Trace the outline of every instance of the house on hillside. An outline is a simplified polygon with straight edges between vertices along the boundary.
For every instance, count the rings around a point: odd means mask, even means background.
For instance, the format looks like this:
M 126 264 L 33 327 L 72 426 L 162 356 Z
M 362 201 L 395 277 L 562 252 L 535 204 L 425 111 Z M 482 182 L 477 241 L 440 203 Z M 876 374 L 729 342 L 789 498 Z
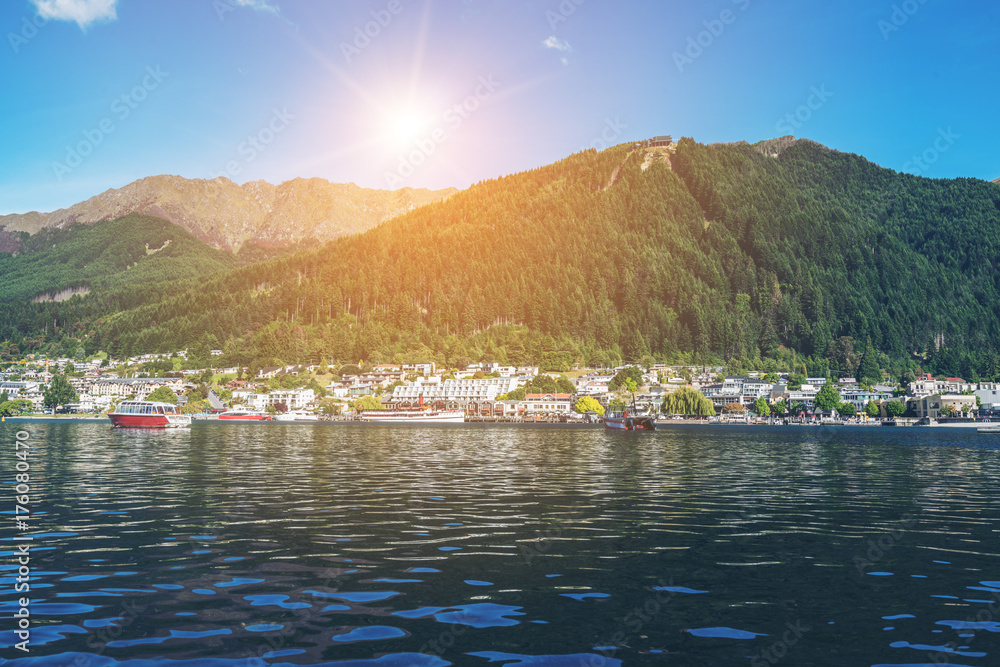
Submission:
M 434 375 L 436 369 L 436 365 L 434 362 L 423 363 L 402 364 L 402 370 L 426 376 Z

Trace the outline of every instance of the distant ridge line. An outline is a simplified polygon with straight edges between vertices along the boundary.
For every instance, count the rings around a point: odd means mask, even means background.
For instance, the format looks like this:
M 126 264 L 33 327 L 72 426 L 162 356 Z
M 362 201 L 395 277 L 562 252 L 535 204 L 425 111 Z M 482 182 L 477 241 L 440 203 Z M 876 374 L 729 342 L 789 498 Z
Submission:
M 433 191 L 425 189 L 378 190 L 362 188 L 353 183 L 339 184 L 320 178 L 297 178 L 275 185 L 259 179 L 239 185 L 224 177 L 212 179 L 187 179 L 173 174 L 141 178 L 118 189 L 113 188 L 72 206 L 49 213 L 33 212 L 0 216 L 0 240 L 6 246 L 16 243 L 13 234 L 20 231 L 34 234 L 45 228 L 61 228 L 74 223 L 90 224 L 138 213 L 165 219 L 187 230 L 201 240 L 219 249 L 237 251 L 247 243 L 267 248 L 285 247 L 309 240 L 323 242 L 366 231 L 382 223 L 428 204 L 446 199 L 458 191 L 455 187 Z

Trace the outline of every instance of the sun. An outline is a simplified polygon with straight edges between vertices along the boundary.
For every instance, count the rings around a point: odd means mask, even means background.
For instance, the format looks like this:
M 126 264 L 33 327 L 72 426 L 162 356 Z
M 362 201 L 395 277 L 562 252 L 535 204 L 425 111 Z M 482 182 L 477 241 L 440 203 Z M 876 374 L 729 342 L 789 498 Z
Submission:
M 418 139 L 424 123 L 417 113 L 410 111 L 406 111 L 401 113 L 393 119 L 392 128 L 392 135 L 397 142 L 402 143 L 410 143 Z

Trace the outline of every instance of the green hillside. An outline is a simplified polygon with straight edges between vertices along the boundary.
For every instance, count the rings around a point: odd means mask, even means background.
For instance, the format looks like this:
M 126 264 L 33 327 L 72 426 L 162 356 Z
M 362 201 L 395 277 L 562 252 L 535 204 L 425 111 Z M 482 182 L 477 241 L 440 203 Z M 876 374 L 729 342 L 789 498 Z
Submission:
M 47 340 L 59 340 L 67 327 L 78 333 L 94 323 L 95 317 L 114 310 L 114 305 L 106 300 L 109 295 L 128 292 L 141 286 L 157 285 L 150 293 L 151 297 L 168 292 L 185 279 L 235 267 L 237 263 L 233 256 L 213 249 L 182 229 L 162 219 L 133 214 L 119 219 L 89 225 L 77 224 L 61 229 L 46 229 L 34 235 L 20 234 L 20 249 L 16 254 L 0 253 L 0 301 L 3 305 L 1 319 L 6 340 L 23 345 L 23 338 Z M 89 291 L 94 294 L 85 298 L 75 297 L 62 303 L 31 303 L 32 299 L 56 296 L 67 290 Z
M 988 377 L 1000 374 L 994 349 L 1000 324 L 996 244 L 1000 243 L 1000 188 L 977 179 L 933 180 L 897 173 L 804 140 L 783 148 L 778 158 L 747 144 L 703 146 L 684 138 L 669 165 L 629 146 L 581 153 L 544 168 L 478 184 L 444 202 L 424 207 L 366 233 L 312 250 L 162 287 L 107 286 L 81 300 L 29 306 L 18 318 L 0 318 L 8 339 L 38 334 L 39 321 L 81 322 L 81 343 L 119 353 L 174 349 L 204 340 L 227 348 L 234 363 L 305 359 L 372 360 L 408 359 L 530 361 L 552 366 L 648 358 L 694 362 L 727 361 L 736 366 L 806 367 L 811 372 L 851 372 L 850 336 L 859 352 L 870 337 L 884 368 L 916 367 Z M 63 345 L 64 330 L 35 343 Z

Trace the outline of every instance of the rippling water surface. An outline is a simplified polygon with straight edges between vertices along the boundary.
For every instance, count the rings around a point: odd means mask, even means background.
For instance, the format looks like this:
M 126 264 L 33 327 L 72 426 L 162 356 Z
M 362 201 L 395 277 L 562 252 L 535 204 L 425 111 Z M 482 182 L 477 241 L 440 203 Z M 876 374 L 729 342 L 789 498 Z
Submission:
M 1000 437 L 946 429 L 667 427 L 653 434 L 607 433 L 600 429 L 442 426 L 434 427 L 310 424 L 243 425 L 198 423 L 187 431 L 164 433 L 117 431 L 100 424 L 6 423 L 0 429 L 7 524 L 3 536 L 0 654 L 14 665 L 116 666 L 291 665 L 321 664 L 398 666 L 479 665 L 844 665 L 1000 665 Z M 13 505 L 14 433 L 20 428 L 30 432 L 32 501 L 30 654 L 13 649 L 16 610 Z

